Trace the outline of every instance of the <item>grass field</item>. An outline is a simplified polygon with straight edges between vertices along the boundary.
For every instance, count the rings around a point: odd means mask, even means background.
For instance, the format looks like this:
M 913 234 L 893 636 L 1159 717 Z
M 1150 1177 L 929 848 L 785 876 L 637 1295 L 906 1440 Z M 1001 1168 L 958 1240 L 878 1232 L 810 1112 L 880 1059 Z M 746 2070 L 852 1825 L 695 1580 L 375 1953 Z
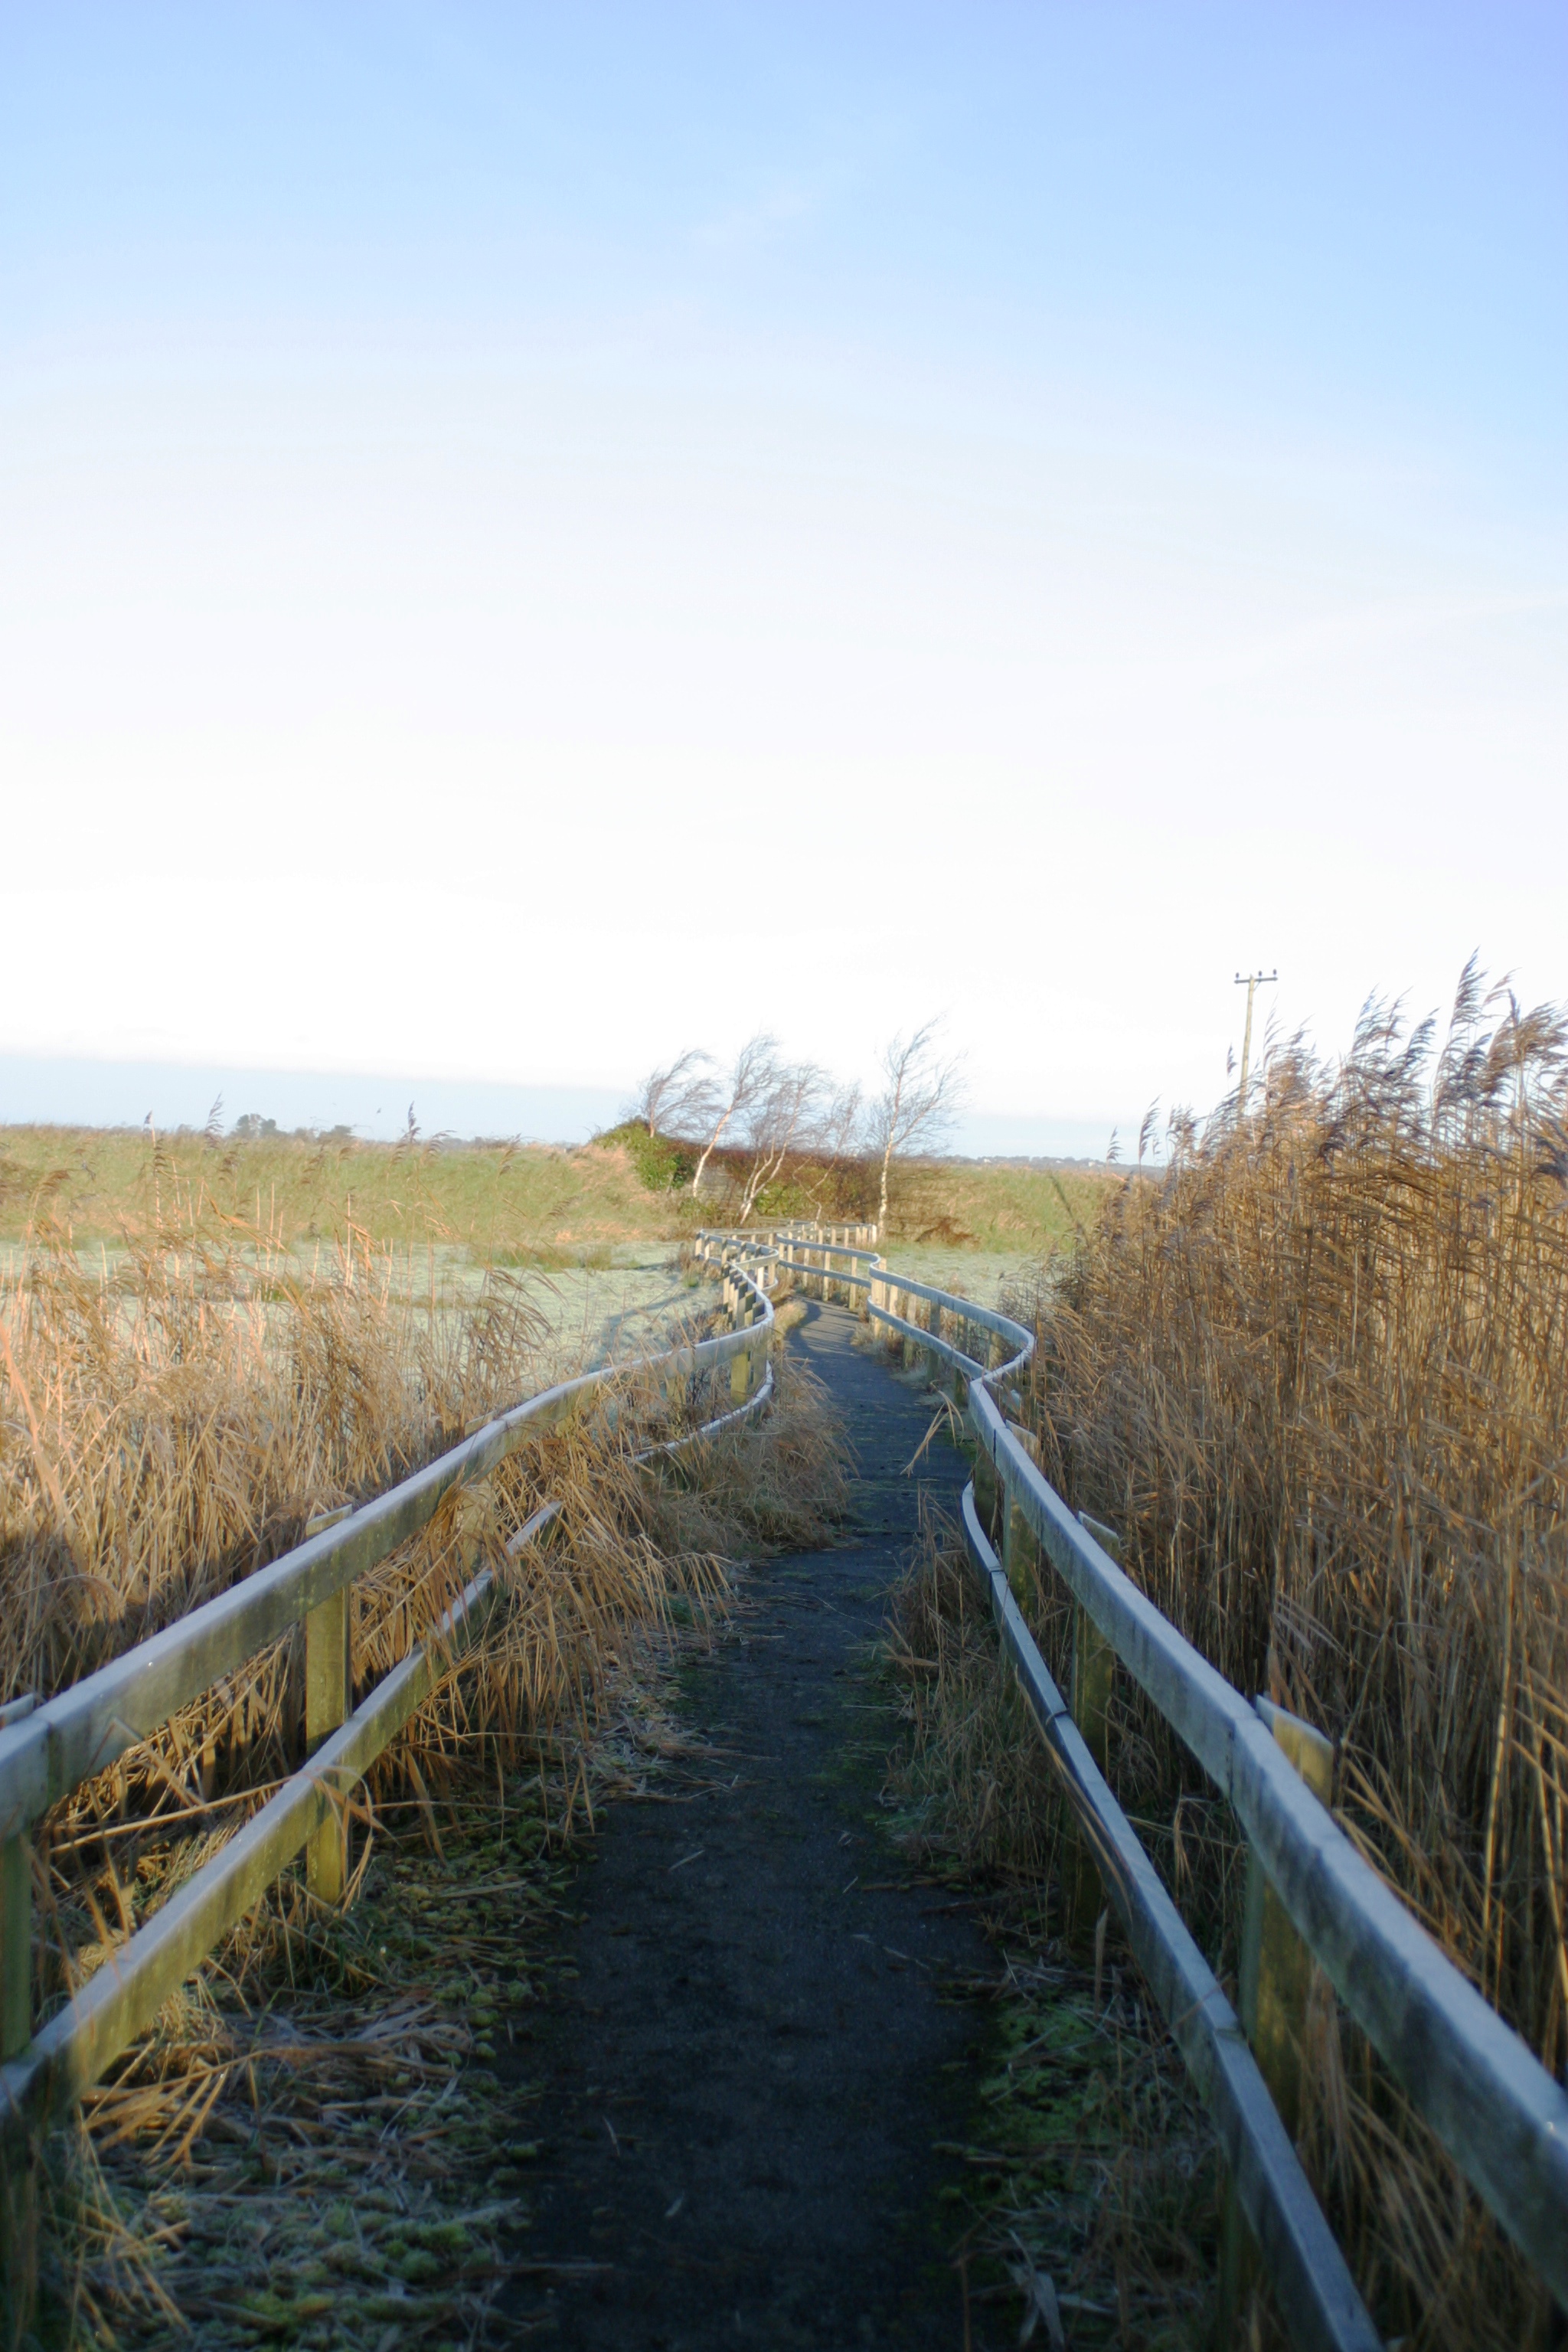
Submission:
M 716 1168 L 699 1202 L 689 1190 L 649 1189 L 634 1154 L 621 1145 L 567 1148 L 419 1141 L 389 1145 L 296 1136 L 252 1139 L 195 1133 L 0 1127 L 0 1247 L 46 1224 L 99 1263 L 132 1235 L 208 1214 L 268 1234 L 269 1246 L 308 1261 L 331 1244 L 426 1253 L 450 1277 L 463 1267 L 616 1270 L 652 1259 L 651 1244 L 679 1242 L 700 1223 L 722 1223 L 732 1206 L 731 1172 Z M 995 1162 L 923 1160 L 895 1168 L 888 1242 L 915 1272 L 966 1269 L 988 1281 L 1056 1255 L 1094 1221 L 1111 1178 L 1098 1172 Z
M 13 1127 L 0 1129 L 0 1238 L 17 1239 L 43 1213 L 67 1228 L 79 1246 L 109 1244 L 197 1199 L 270 1231 L 286 1248 L 347 1240 L 462 1248 L 480 1263 L 570 1265 L 621 1244 L 664 1238 L 678 1230 L 668 1203 L 643 1188 L 624 1152 L 500 1145 L 375 1144 L 287 1137 L 252 1140 L 184 1133 L 158 1139 L 144 1131 Z
M 512 1303 L 525 1305 L 532 1334 L 529 1377 L 536 1382 L 646 1348 L 684 1311 L 678 1249 L 700 1223 L 721 1223 L 733 1205 L 731 1174 L 716 1166 L 702 1201 L 646 1181 L 648 1158 L 616 1143 L 575 1149 L 430 1141 L 364 1145 L 349 1139 L 0 1127 L 0 1285 L 18 1282 L 26 1253 L 41 1240 L 57 1268 L 64 1251 L 107 1293 L 133 1294 L 147 1246 L 203 1234 L 202 1247 L 305 1287 L 335 1278 L 351 1257 L 389 1297 L 421 1305 L 429 1323 L 469 1315 L 506 1276 Z M 919 1161 L 895 1170 L 889 1248 L 916 1277 L 951 1286 L 989 1305 L 1059 1254 L 1094 1222 L 1108 1180 L 1087 1172 L 959 1161 Z

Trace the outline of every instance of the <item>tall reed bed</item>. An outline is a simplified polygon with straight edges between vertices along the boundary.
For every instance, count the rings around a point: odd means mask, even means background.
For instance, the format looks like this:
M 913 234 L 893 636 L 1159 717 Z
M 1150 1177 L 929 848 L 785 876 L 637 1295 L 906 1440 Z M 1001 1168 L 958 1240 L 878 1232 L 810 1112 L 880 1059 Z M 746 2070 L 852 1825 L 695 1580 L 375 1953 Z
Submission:
M 297 1541 L 310 1513 L 372 1494 L 453 1441 L 471 1416 L 525 1392 L 540 1334 L 537 1315 L 516 1287 L 492 1281 L 473 1310 L 453 1315 L 409 1292 L 390 1252 L 343 1246 L 302 1267 L 268 1231 L 216 1216 L 198 1200 L 128 1235 L 113 1261 L 82 1261 L 56 1227 L 37 1225 L 16 1255 L 0 1297 L 0 1682 L 49 1693 L 168 1623 Z
M 1120 1528 L 1137 1581 L 1238 1687 L 1279 1698 L 1340 1742 L 1338 1811 L 1345 1827 L 1468 1974 L 1561 2078 L 1568 2051 L 1568 1158 L 1563 1016 L 1486 998 L 1473 968 L 1466 973 L 1446 1039 L 1370 1011 L 1342 1063 L 1327 1067 L 1297 1043 L 1273 1054 L 1253 1100 L 1198 1128 L 1179 1120 L 1164 1176 L 1128 1180 L 1040 1303 L 1034 1411 L 1047 1472 L 1068 1498 Z M 1320 1999 L 1304 2147 L 1384 2322 L 1411 2346 L 1544 2342 L 1547 2304 L 1327 1997 Z M 1165 1860 L 1235 1937 L 1235 1851 L 1160 1721 L 1127 1697 L 1120 1754 L 1128 1796 L 1172 1822 Z
M 311 1514 L 379 1491 L 561 1372 L 558 1343 L 517 1278 L 500 1270 L 443 1297 L 426 1258 L 378 1246 L 344 1208 L 344 1238 L 302 1258 L 275 1218 L 250 1216 L 157 1151 L 114 1254 L 80 1252 L 41 1193 L 0 1284 L 0 1697 L 56 1692 L 233 1584 L 298 1542 Z M 482 1561 L 495 1569 L 502 1602 L 355 1798 L 356 1896 L 375 1853 L 426 1833 L 436 1854 L 521 1776 L 552 1839 L 591 1820 L 596 1737 L 626 1696 L 645 1642 L 721 1606 L 728 1577 L 720 1554 L 822 1531 L 842 1498 L 838 1444 L 809 1381 L 781 1364 L 778 1404 L 765 1427 L 683 1453 L 678 1475 L 649 1475 L 633 1457 L 670 1425 L 655 1385 L 625 1372 L 599 1411 L 542 1433 L 480 1486 L 454 1493 L 422 1536 L 358 1580 L 353 1595 L 354 1679 L 360 1696 L 422 1639 Z M 297 1628 L 59 1805 L 35 1836 L 35 1998 L 40 2013 L 68 1995 L 236 1830 L 302 1754 L 302 1643 Z M 202 2059 L 216 1987 L 239 1992 L 257 1958 L 281 1949 L 292 2000 L 295 1932 L 324 1926 L 303 1886 L 289 1879 L 115 2068 L 92 2102 L 93 2131 L 174 2145 L 183 2164 L 209 2123 L 191 2084 L 222 2085 L 235 2070 Z M 112 2327 L 113 2207 L 72 2192 L 58 2200 L 38 2257 L 46 2318 L 68 2308 L 89 2270 L 107 2264 L 103 2326 Z M 32 2253 L 0 2298 L 11 2341 L 30 2325 Z M 546 1496 L 563 1506 L 548 1542 L 512 1556 L 509 1539 Z
M 494 1271 L 477 1294 L 447 1301 L 359 1233 L 301 1265 L 273 1224 L 241 1218 L 154 1159 L 146 1221 L 126 1226 L 114 1258 L 85 1259 L 39 1202 L 0 1293 L 0 1695 L 53 1694 L 250 1573 L 300 1540 L 310 1514 L 377 1493 L 542 1382 L 548 1332 L 516 1278 Z M 659 1406 L 624 1382 L 617 1432 L 576 1422 L 542 1435 L 480 1488 L 455 1493 L 423 1536 L 358 1580 L 353 1597 L 355 1686 L 362 1694 L 428 1631 L 483 1559 L 495 1567 L 507 1602 L 378 1772 L 427 1795 L 481 1722 L 489 1738 L 587 1720 L 624 1628 L 661 1620 L 673 1596 L 715 1598 L 724 1580 L 709 1543 L 716 1520 L 686 1509 L 681 1549 L 662 1542 L 658 1493 L 630 1462 L 632 1432 L 655 1426 Z M 297 1627 L 59 1807 L 37 1837 L 40 2000 L 56 1998 L 160 1899 L 184 1862 L 168 1843 L 223 1834 L 301 1757 L 302 1643 Z M 554 1541 L 512 1559 L 507 1540 L 545 1494 L 563 1506 Z

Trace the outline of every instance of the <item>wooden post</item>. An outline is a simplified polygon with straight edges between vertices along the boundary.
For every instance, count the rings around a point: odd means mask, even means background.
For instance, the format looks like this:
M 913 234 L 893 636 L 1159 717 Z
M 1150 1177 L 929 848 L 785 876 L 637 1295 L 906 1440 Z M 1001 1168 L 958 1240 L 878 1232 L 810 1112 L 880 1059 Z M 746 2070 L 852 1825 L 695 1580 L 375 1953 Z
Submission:
M 1022 1608 L 1033 1600 L 1037 1572 L 1038 1547 L 1033 1533 L 1004 1482 L 1004 1521 L 1003 1562 L 1007 1580 L 1016 1600 Z
M 305 1728 L 307 1754 L 313 1754 L 345 1720 L 351 1696 L 351 1589 L 347 1587 L 330 1596 L 305 1616 Z M 310 1893 L 325 1903 L 342 1902 L 348 1872 L 348 1831 L 346 1809 L 334 1809 L 306 1843 L 307 1884 Z M 314 1534 L 349 1516 L 348 1507 L 309 1521 L 307 1534 Z
M 1312 1959 L 1256 1856 L 1249 1851 L 1239 1982 L 1241 2019 L 1280 2116 L 1293 2137 L 1300 2120 L 1301 2061 Z M 1334 1745 L 1314 1727 L 1261 1697 L 1256 1708 L 1299 1774 L 1325 1808 L 1332 1802 L 1335 1759 Z
M 912 1369 L 918 1358 L 919 1350 L 915 1339 L 906 1336 L 900 1336 L 900 1342 L 902 1364 L 905 1370 Z M 900 1290 L 896 1294 L 897 1303 L 896 1311 L 902 1321 L 909 1322 L 911 1318 L 912 1299 L 910 1293 Z
M 933 1348 L 927 1350 L 928 1377 L 932 1386 L 941 1388 L 942 1377 L 942 1360 Z M 934 1339 L 942 1338 L 942 1309 L 939 1303 L 934 1300 L 928 1302 L 927 1328 Z
M 1021 1608 L 1026 1608 L 1036 1597 L 1038 1580 L 1039 1546 L 1037 1539 L 1003 1476 L 1003 1565 L 1011 1589 Z M 1038 1444 L 1032 1433 L 1011 1422 L 1008 1429 L 1037 1467 Z
M 17 1834 L 0 1844 L 0 2062 L 10 2059 L 25 2048 L 31 2037 L 31 1853 L 28 1841 Z
M 732 1402 L 737 1406 L 744 1403 L 751 1394 L 752 1355 L 750 1349 L 738 1352 L 731 1359 L 731 1383 Z
M 1255 1851 L 1249 1848 L 1239 1973 L 1238 2005 L 1241 2022 L 1277 2110 L 1292 2142 L 1300 2127 L 1307 2011 L 1313 1969 L 1312 1957 L 1269 1882 Z M 1226 2179 L 1215 2347 L 1231 2345 L 1258 2274 L 1258 2252 L 1240 2208 L 1233 2180 Z M 1315 1727 L 1260 1696 L 1255 1707 L 1300 1776 L 1325 1808 L 1332 1803 L 1336 1755 L 1334 1744 Z
M 999 1482 L 994 1465 L 983 1442 L 972 1413 L 969 1423 L 974 1438 L 973 1485 L 974 1488 L 976 1510 L 983 1528 L 994 1538 L 995 1534 Z
M 1109 1772 L 1109 1710 L 1114 1685 L 1116 1653 L 1080 1602 L 1073 1606 L 1070 1705 L 1073 1717 L 1100 1772 Z M 1067 1874 L 1071 1933 L 1078 1938 L 1093 1932 L 1106 1903 L 1100 1877 L 1087 1843 L 1074 1834 L 1070 1870 Z M 1122 1544 L 1115 1531 L 1080 1510 L 1079 1522 L 1118 1565 L 1122 1565 Z

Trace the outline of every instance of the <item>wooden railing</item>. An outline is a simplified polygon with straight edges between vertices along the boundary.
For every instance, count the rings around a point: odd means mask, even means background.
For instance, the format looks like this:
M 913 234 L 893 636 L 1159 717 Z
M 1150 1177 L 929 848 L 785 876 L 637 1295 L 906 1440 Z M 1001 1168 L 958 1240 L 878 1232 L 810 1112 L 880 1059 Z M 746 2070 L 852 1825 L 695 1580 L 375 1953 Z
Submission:
M 731 1410 L 691 1433 L 645 1453 L 672 1452 L 762 1406 L 771 1391 L 772 1307 L 762 1285 L 742 1269 L 726 1271 L 723 1294 L 735 1328 L 720 1335 L 562 1382 L 495 1418 L 426 1467 L 357 1509 L 333 1514 L 292 1551 L 41 1706 L 12 1705 L 0 1736 L 0 2161 L 8 2170 L 25 2158 L 26 2135 L 80 2095 L 304 1846 L 310 1888 L 327 1901 L 340 1898 L 344 1882 L 346 1802 L 354 1786 L 411 1717 L 475 1632 L 496 1598 L 492 1571 L 478 1574 L 426 1637 L 350 1712 L 349 1599 L 354 1580 L 426 1528 L 447 1496 L 489 1478 L 526 1440 L 601 1399 L 615 1412 L 614 1387 L 634 1372 L 675 1397 L 728 1364 Z M 137 1931 L 118 1946 L 35 2032 L 32 2021 L 32 1830 L 56 1805 L 298 1623 L 304 1627 L 306 1741 L 315 1750 L 233 1838 Z M 543 1536 L 561 1507 L 547 1501 L 509 1541 L 514 1555 Z
M 855 1299 L 870 1321 L 952 1381 L 973 1441 L 976 1473 L 962 1504 L 966 1545 L 1082 1838 L 1081 1867 L 1068 1898 L 1083 1904 L 1082 1871 L 1115 1910 L 1215 2126 L 1229 2168 L 1233 2210 L 1244 2220 L 1296 2344 L 1368 2352 L 1379 2340 L 1296 2155 L 1291 2136 L 1310 1955 L 1462 2173 L 1568 2311 L 1568 2095 L 1443 1952 L 1332 1819 L 1321 1732 L 1260 1698 L 1249 1703 L 1171 1624 L 1122 1570 L 1113 1531 L 1072 1513 L 1038 1469 L 1015 1385 L 1033 1356 L 1033 1333 L 1009 1318 L 889 1268 L 876 1252 L 795 1224 L 774 1233 L 704 1234 L 698 1248 L 709 1259 Z M 1190 1935 L 1107 1782 L 1107 1713 L 1118 1664 L 1142 1688 L 1233 1807 L 1249 1843 L 1250 1874 L 1238 2017 Z M 1042 1562 L 1060 1578 L 1073 1606 L 1071 1691 L 1064 1699 L 1020 1610 Z M 1004 1536 L 999 1559 L 975 1500 L 978 1484 L 991 1483 Z

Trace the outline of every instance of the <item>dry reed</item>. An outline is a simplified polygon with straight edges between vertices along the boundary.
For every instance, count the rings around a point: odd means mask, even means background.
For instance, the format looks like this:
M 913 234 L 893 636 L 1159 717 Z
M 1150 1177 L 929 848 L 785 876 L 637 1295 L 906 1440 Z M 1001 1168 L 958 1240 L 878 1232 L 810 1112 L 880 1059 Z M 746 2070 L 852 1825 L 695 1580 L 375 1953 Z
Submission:
M 157 1173 L 153 1213 L 110 1263 L 87 1266 L 40 1202 L 0 1302 L 0 1693 L 54 1692 L 230 1585 L 298 1541 L 310 1513 L 377 1492 L 540 1384 L 545 1333 L 526 1295 L 502 1272 L 454 1306 L 357 1234 L 304 1269 L 274 1229 L 236 1217 L 167 1168 Z M 678 1475 L 634 1458 L 674 1424 L 655 1384 L 627 1371 L 588 1412 L 534 1438 L 482 1487 L 453 1494 L 422 1537 L 357 1580 L 353 1601 L 355 1694 L 363 1693 L 422 1639 L 482 1561 L 495 1569 L 502 1600 L 356 1800 L 362 1884 L 377 1816 L 406 1804 L 439 1852 L 441 1807 L 467 1808 L 475 1777 L 533 1769 L 561 1832 L 592 1817 L 589 1758 L 608 1689 L 620 1687 L 647 1633 L 699 1622 L 722 1602 L 728 1579 L 718 1553 L 821 1522 L 839 1489 L 835 1437 L 809 1385 L 784 1378 L 773 1425 L 684 1455 Z M 301 1642 L 297 1629 L 59 1806 L 35 1838 L 37 2013 L 57 2005 L 232 1833 L 301 1756 Z M 190 2084 L 234 2073 L 202 2019 L 199 1989 L 113 2072 L 97 2107 L 187 2150 L 205 2126 Z M 113 2294 L 141 2274 L 133 2243 L 117 2241 L 89 2155 L 84 2155 L 67 2204 Z M 563 1505 L 548 1540 L 513 1558 L 508 1540 L 546 1496 Z M 218 1973 L 240 1971 L 252 1928 L 216 1958 Z M 290 1878 L 264 1916 L 286 1918 L 302 1897 Z M 76 2291 L 57 2260 L 52 2310 Z
M 1054 1865 L 1060 1821 L 1047 1765 L 1014 1676 L 1000 1672 L 988 1604 L 950 1528 L 923 1509 L 921 1542 L 889 1604 L 888 1662 L 900 1679 L 905 1734 L 889 1786 L 900 1807 L 902 1835 L 913 1857 L 924 1863 L 1026 1885 L 1045 1884 Z
M 963 2150 L 968 2170 L 961 2256 L 972 2301 L 1007 2306 L 1043 2341 L 1039 2317 L 1055 2310 L 1073 2347 L 1131 2345 L 1194 2352 L 1211 2343 L 1218 2242 L 1218 2168 L 1212 2132 L 1118 1937 L 1101 1942 L 1094 1957 L 1068 1951 L 1051 1933 L 1063 1811 L 1051 1769 L 1014 1676 L 1001 1668 L 989 1610 L 955 1528 L 932 1514 L 889 1611 L 887 1660 L 899 1683 L 905 1736 L 892 1761 L 887 1791 L 902 1844 L 922 1871 L 969 1891 L 1002 1959 L 993 1988 L 992 2065 L 980 2088 L 974 2143 Z
M 1033 1412 L 1047 1475 L 1068 1499 L 1116 1525 L 1142 1587 L 1241 1690 L 1267 1692 L 1329 1730 L 1341 1746 L 1338 1817 L 1445 1948 L 1561 2079 L 1568 2050 L 1568 1150 L 1563 1018 L 1488 998 L 1469 969 L 1445 1041 L 1374 1008 L 1338 1067 L 1323 1067 L 1297 1042 L 1273 1055 L 1247 1112 L 1174 1125 L 1173 1161 L 1162 1180 L 1129 1179 L 1064 1273 L 1040 1293 Z M 1513 2347 L 1547 2340 L 1548 2301 L 1321 1988 L 1303 2147 L 1381 2323 L 1410 2346 Z M 1115 1754 L 1124 1802 L 1173 1822 L 1164 1860 L 1235 1946 L 1234 1846 L 1162 1724 L 1123 1691 Z M 1061 1661 L 1059 1603 L 1042 1608 L 1047 1654 Z M 1190 1833 L 1209 1824 L 1208 1857 Z

